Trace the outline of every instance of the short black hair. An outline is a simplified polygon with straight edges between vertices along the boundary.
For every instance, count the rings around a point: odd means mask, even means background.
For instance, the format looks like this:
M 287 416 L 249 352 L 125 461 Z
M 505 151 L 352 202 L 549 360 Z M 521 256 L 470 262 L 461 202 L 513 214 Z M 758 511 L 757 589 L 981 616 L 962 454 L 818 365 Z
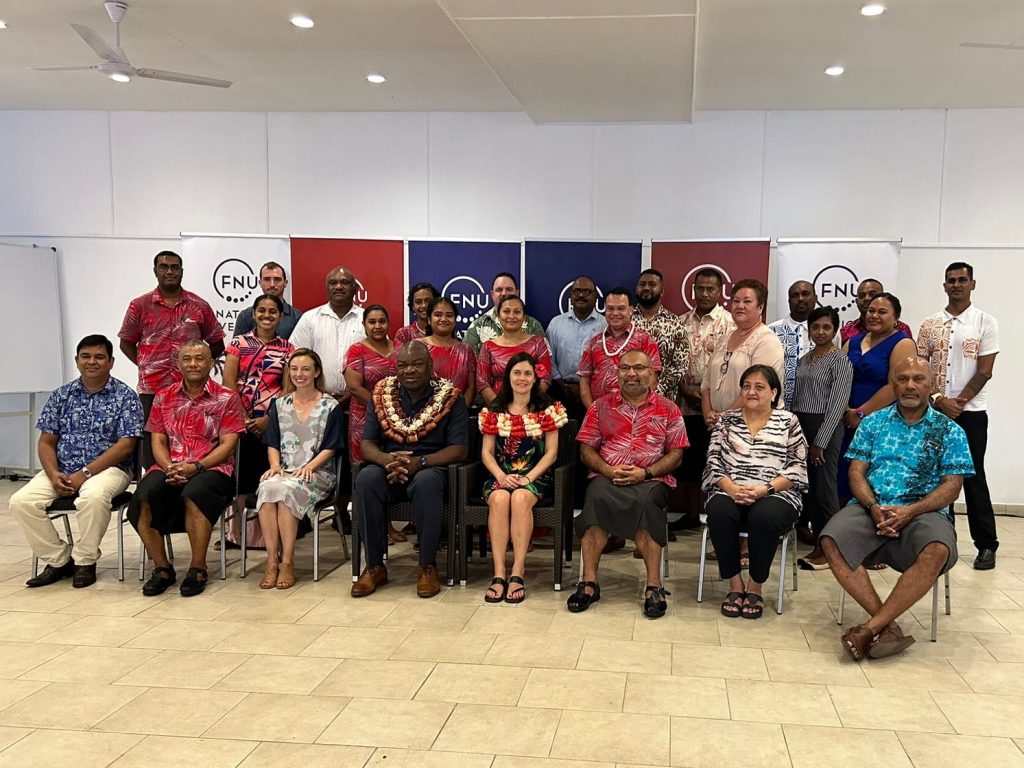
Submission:
M 372 304 L 364 308 L 362 318 L 362 322 L 365 322 L 370 313 L 374 311 L 379 311 L 383 313 L 386 319 L 390 320 L 388 310 L 382 304 Z
M 255 299 L 252 306 L 253 314 L 260 302 L 264 300 L 271 300 L 277 307 L 279 312 L 283 314 L 284 310 L 284 304 L 282 299 L 275 295 L 264 293 Z
M 492 280 L 492 291 L 495 282 L 500 278 L 505 277 L 509 278 L 513 283 L 517 291 L 519 289 L 518 282 L 516 278 L 512 273 L 508 272 L 498 272 Z
M 664 282 L 664 277 L 662 273 L 658 270 L 653 268 L 647 268 L 640 273 L 639 277 L 643 277 L 645 275 L 653 275 L 657 277 L 661 282 Z
M 84 337 L 79 341 L 76 347 L 76 358 L 83 348 L 90 347 L 103 346 L 109 358 L 113 356 L 113 347 L 112 343 L 106 336 L 99 334 L 92 334 Z
M 724 278 L 720 271 L 711 267 L 705 267 L 698 271 L 695 276 L 694 280 L 701 278 L 711 278 L 716 279 L 720 288 L 724 287 Z
M 162 257 L 172 257 L 178 260 L 179 266 L 183 266 L 183 262 L 181 256 L 176 252 L 168 250 L 163 250 L 154 255 L 153 264 L 154 268 L 156 268 L 158 260 Z
M 635 305 L 635 302 L 633 294 L 628 288 L 621 286 L 616 286 L 605 292 L 605 300 L 614 295 L 625 296 L 630 305 Z
M 751 376 L 757 374 L 761 374 L 767 382 L 770 388 L 775 390 L 776 394 L 772 402 L 772 408 L 777 408 L 782 392 L 781 383 L 777 372 L 773 367 L 762 364 L 755 364 L 746 369 L 740 377 L 740 385 L 741 389 L 747 379 Z
M 946 267 L 944 274 L 948 274 L 950 271 L 967 270 L 969 278 L 973 281 L 974 275 L 973 266 L 965 262 L 959 261 L 961 262 L 953 262 Z
M 524 314 L 525 316 L 526 312 L 525 302 L 522 297 L 516 294 L 510 294 L 502 297 L 497 303 L 496 310 L 499 311 L 504 304 L 510 300 L 514 300 L 519 302 L 523 308 Z
M 835 331 L 839 332 L 839 314 L 836 308 L 829 306 L 820 306 L 813 309 L 809 314 L 807 321 L 808 327 L 813 323 L 820 319 L 827 317 L 832 324 Z
M 273 261 L 268 261 L 261 266 L 258 273 L 258 277 L 262 277 L 262 272 L 267 269 L 273 269 L 280 270 L 285 280 L 288 280 L 286 269 L 280 264 Z
M 422 290 L 429 290 L 432 294 L 432 298 L 436 298 L 441 295 L 440 291 L 430 282 L 420 282 L 415 284 L 410 288 L 407 299 L 408 309 L 413 310 L 413 302 L 415 294 Z

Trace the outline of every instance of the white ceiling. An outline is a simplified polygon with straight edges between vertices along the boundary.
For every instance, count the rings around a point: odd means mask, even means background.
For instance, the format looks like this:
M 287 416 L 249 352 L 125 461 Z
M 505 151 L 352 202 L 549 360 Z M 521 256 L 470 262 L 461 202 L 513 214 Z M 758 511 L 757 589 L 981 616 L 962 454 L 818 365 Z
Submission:
M 0 15 L 10 28 L 0 31 L 0 109 L 37 109 L 329 111 L 524 111 L 536 122 L 686 122 L 699 110 L 757 110 L 1024 107 L 1024 51 L 960 47 L 963 42 L 1024 44 L 1024 0 L 888 0 L 889 12 L 875 19 L 859 16 L 860 0 L 132 0 L 122 31 L 122 45 L 135 66 L 180 71 L 235 81 L 227 90 L 141 80 L 119 86 L 96 72 L 35 72 L 28 67 L 91 64 L 97 59 L 68 24 L 85 24 L 112 42 L 113 29 L 100 0 L 4 0 Z M 313 30 L 296 30 L 287 19 L 294 12 L 309 14 L 318 22 Z M 842 62 L 848 71 L 839 79 L 823 75 L 825 65 Z M 387 84 L 372 87 L 364 77 L 375 70 L 388 76 Z

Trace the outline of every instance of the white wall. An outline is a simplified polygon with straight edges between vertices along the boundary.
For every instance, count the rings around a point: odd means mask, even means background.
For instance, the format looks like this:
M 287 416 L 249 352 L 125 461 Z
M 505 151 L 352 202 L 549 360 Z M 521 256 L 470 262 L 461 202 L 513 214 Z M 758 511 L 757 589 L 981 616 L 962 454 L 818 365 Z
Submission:
M 151 255 L 182 231 L 409 237 L 697 238 L 834 236 L 899 238 L 926 247 L 904 249 L 898 288 L 911 326 L 942 305 L 941 274 L 947 261 L 965 258 L 978 269 L 977 303 L 995 313 L 1003 325 L 1003 347 L 992 386 L 989 470 L 994 498 L 1001 503 L 1024 503 L 1024 492 L 1013 480 L 1014 433 L 1020 425 L 1007 385 L 1024 371 L 1012 345 L 1014 290 L 1024 275 L 1024 150 L 1024 110 L 703 113 L 689 126 L 536 126 L 519 113 L 420 113 L 260 114 L 256 113 L 0 112 L 0 136 L 6 153 L 0 181 L 0 238 L 55 245 L 62 254 L 65 343 L 71 345 L 88 331 L 115 335 L 126 303 L 151 285 Z M 969 248 L 986 243 L 1012 247 L 999 249 Z M 0 439 L 14 435 L 0 420 Z M 131 382 L 134 370 L 116 370 Z

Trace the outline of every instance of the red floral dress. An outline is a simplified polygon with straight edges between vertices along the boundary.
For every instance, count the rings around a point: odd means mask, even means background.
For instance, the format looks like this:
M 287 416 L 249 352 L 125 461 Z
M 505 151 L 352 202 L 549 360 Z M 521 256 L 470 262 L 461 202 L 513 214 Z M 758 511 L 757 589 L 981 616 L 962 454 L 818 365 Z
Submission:
M 433 362 L 433 371 L 435 376 L 448 379 L 464 393 L 476 375 L 477 363 L 476 354 L 468 344 L 461 342 L 450 348 L 432 345 L 427 345 Z
M 481 348 L 477 361 L 477 392 L 482 392 L 484 388 L 490 387 L 496 394 L 500 392 L 508 362 L 513 356 L 521 352 L 526 352 L 532 355 L 537 362 L 535 370 L 537 377 L 550 384 L 551 380 L 551 353 L 546 339 L 541 336 L 531 336 L 520 344 L 513 346 L 500 346 L 492 340 L 486 341 Z
M 352 369 L 362 374 L 364 387 L 372 392 L 376 384 L 386 377 L 396 375 L 396 354 L 394 350 L 389 356 L 384 357 L 362 342 L 357 342 L 350 347 L 346 355 L 345 370 Z M 353 398 L 350 405 L 349 438 L 350 455 L 353 462 L 361 462 L 362 458 L 360 449 L 366 417 L 367 407 Z

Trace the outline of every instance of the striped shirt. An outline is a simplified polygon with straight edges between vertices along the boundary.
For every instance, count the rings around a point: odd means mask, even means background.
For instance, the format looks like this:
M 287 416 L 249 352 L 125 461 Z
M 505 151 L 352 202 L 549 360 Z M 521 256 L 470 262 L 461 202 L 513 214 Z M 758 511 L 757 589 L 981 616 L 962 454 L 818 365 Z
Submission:
M 725 477 L 742 486 L 764 485 L 776 477 L 783 476 L 793 484 L 788 490 L 778 492 L 776 496 L 799 510 L 802 504 L 801 495 L 808 487 L 807 464 L 807 444 L 797 418 L 787 410 L 774 409 L 765 425 L 755 436 L 751 435 L 740 409 L 723 412 L 712 434 L 701 488 L 710 495 L 726 493 L 717 483 Z
M 848 357 L 840 350 L 836 348 L 817 360 L 812 357 L 813 351 L 799 358 L 795 373 L 794 397 L 791 407 L 794 412 L 825 415 L 812 444 L 823 449 L 829 445 L 849 400 L 853 374 L 853 369 Z

